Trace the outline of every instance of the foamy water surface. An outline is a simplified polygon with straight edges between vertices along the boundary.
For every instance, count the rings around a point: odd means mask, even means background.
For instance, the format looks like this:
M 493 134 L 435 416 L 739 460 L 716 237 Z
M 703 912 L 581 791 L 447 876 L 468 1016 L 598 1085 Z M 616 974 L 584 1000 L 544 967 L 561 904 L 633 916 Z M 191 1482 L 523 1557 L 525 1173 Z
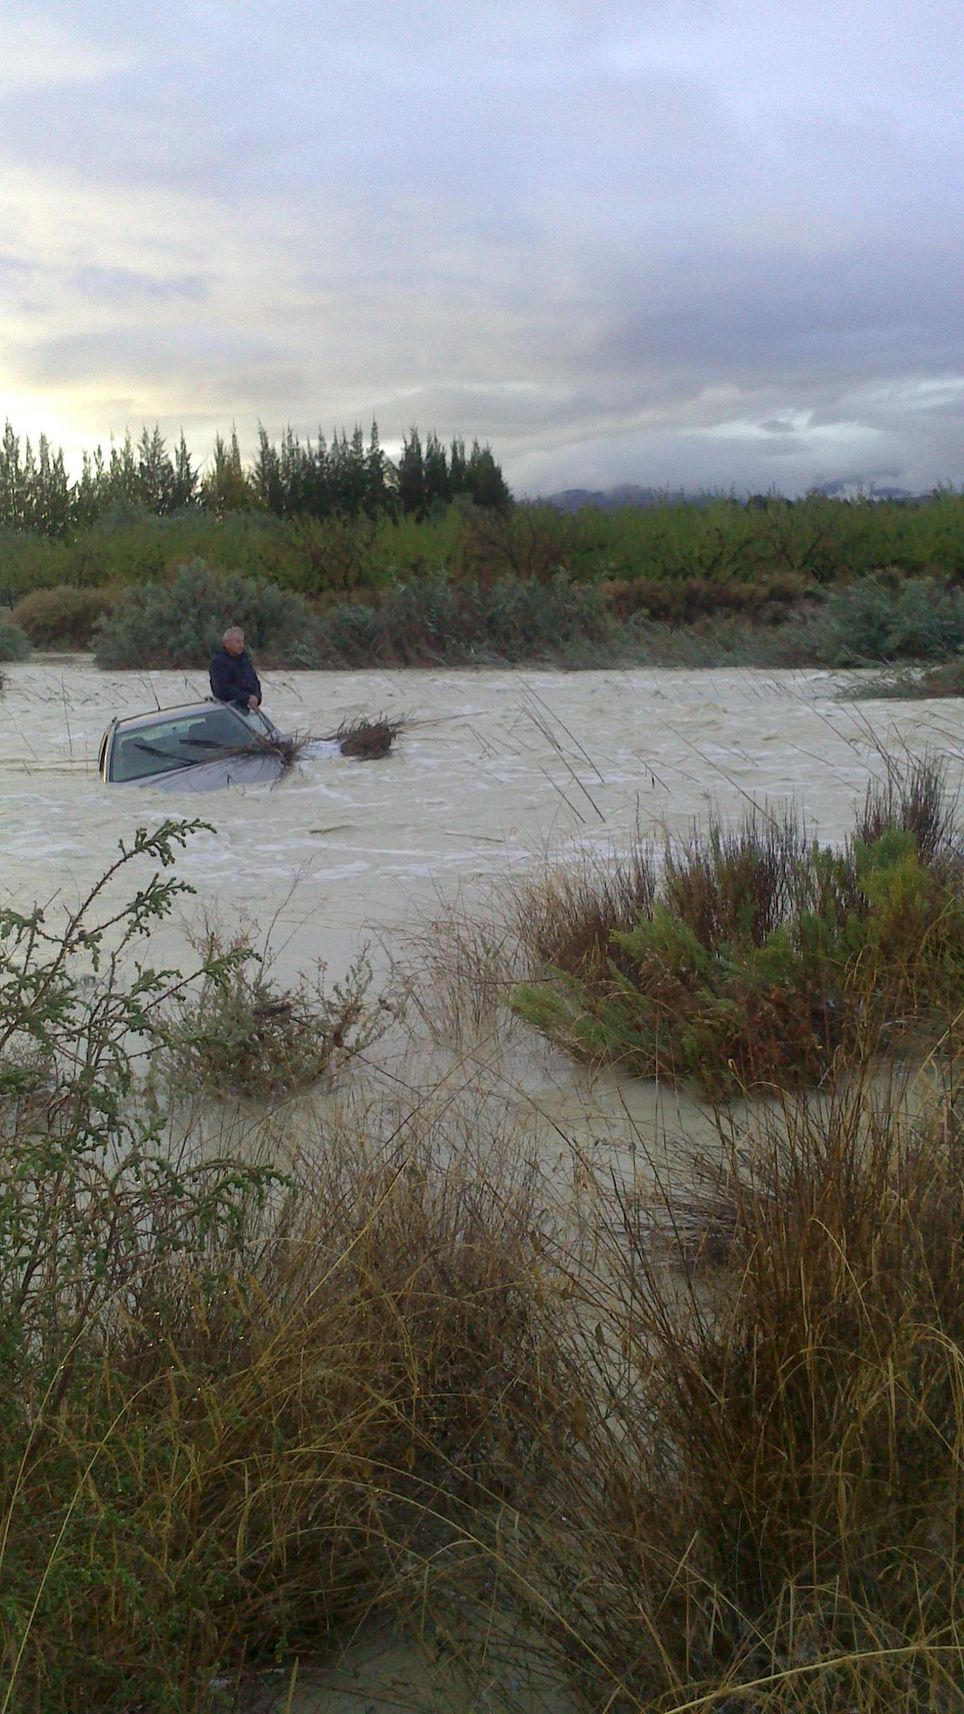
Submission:
M 835 699 L 839 681 L 827 674 L 736 671 L 428 671 L 266 675 L 266 707 L 279 726 L 327 737 L 343 717 L 381 712 L 409 721 L 391 757 L 371 764 L 316 754 L 280 783 L 204 794 L 102 785 L 95 770 L 99 739 L 109 717 L 193 699 L 207 689 L 201 673 L 100 673 L 85 661 L 39 659 L 6 669 L 9 684 L 0 705 L 0 888 L 6 901 L 76 900 L 138 826 L 183 814 L 212 824 L 191 839 L 178 871 L 197 891 L 196 906 L 272 929 L 281 964 L 293 969 L 323 957 L 337 973 L 363 939 L 386 939 L 433 910 L 439 898 L 586 844 L 617 849 L 637 826 L 656 837 L 662 827 L 681 828 L 712 807 L 736 819 L 751 800 L 800 804 L 821 838 L 841 837 L 881 746 L 947 749 L 959 774 L 964 746 L 964 706 L 959 701 L 845 704 Z

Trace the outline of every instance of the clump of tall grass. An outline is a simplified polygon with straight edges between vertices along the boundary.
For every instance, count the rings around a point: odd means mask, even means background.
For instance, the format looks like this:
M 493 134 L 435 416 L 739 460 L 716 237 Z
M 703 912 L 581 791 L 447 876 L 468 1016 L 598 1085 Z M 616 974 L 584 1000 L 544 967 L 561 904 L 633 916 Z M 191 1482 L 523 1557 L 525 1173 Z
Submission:
M 894 1708 L 949 1714 L 964 1707 L 964 1312 L 959 1286 L 964 1254 L 964 1130 L 956 1083 L 915 1121 L 897 1093 L 861 1079 L 826 1105 L 790 1106 L 702 1169 L 714 1187 L 704 1245 L 694 1249 L 689 1193 L 667 1186 L 655 1222 L 652 1185 L 599 1193 L 593 1218 L 595 1273 L 570 1276 L 576 1316 L 549 1341 L 562 1340 L 556 1411 L 539 1419 L 536 1433 L 552 1475 L 489 1539 L 489 1551 L 531 1621 L 566 1659 L 590 1710 L 744 1710 L 887 1714 Z
M 454 1539 L 467 1503 L 514 1469 L 497 1410 L 527 1376 L 529 1211 L 508 1208 L 497 1192 L 423 1158 L 349 1157 L 330 1136 L 316 1168 L 301 1167 L 282 1184 L 228 1162 L 148 1171 L 137 1150 L 114 1173 L 30 1176 L 42 1242 L 7 1259 L 2 1284 L 6 1360 L 17 1381 L 0 1416 L 5 1676 L 17 1685 L 18 1706 L 208 1708 L 215 1704 L 209 1680 L 291 1652 L 326 1653 L 338 1629 L 411 1600 L 423 1565 Z M 6 1202 L 23 1210 L 23 1195 L 8 1163 L 3 1173 Z M 82 1209 L 69 1195 L 83 1186 Z
M 717 824 L 666 845 L 661 868 L 639 847 L 602 879 L 589 871 L 529 890 L 520 906 L 519 929 L 535 965 L 536 979 L 519 984 L 513 1002 L 519 1014 L 584 1058 L 616 1063 L 638 1076 L 694 1079 L 708 1097 L 822 1079 L 838 1061 L 865 1052 L 869 1043 L 927 1042 L 949 1025 L 964 993 L 964 846 L 937 764 L 925 759 L 872 792 L 843 851 L 817 846 L 792 812 L 779 819 L 756 808 L 736 831 Z

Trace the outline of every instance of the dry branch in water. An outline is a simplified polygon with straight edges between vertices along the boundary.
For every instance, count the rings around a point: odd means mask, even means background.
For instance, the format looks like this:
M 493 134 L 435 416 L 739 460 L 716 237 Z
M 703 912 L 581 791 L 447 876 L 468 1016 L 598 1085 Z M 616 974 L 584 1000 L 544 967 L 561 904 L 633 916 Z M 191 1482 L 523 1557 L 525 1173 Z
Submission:
M 328 741 L 338 742 L 343 756 L 363 760 L 380 759 L 389 753 L 395 738 L 402 729 L 403 722 L 390 720 L 384 715 L 380 715 L 371 720 L 363 718 L 343 721 Z

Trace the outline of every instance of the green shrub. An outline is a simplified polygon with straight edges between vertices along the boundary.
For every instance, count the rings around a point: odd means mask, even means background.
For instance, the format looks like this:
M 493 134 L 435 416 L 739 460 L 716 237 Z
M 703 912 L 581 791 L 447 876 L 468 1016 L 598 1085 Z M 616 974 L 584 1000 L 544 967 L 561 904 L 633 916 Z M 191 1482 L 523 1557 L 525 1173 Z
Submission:
M 36 647 L 86 650 L 90 647 L 98 622 L 112 611 L 118 600 L 117 592 L 105 589 L 85 588 L 81 589 L 65 585 L 49 589 L 38 589 L 21 598 L 13 609 L 13 620 Z
M 368 666 L 378 661 L 380 640 L 378 616 L 373 606 L 344 600 L 325 610 L 316 623 L 316 633 L 319 663 L 328 666 L 348 668 Z
M 239 934 L 229 943 L 212 929 L 198 948 L 207 974 L 194 996 L 183 1000 L 165 1028 L 166 1060 L 174 1087 L 183 1092 L 206 1091 L 223 1097 L 257 1101 L 289 1096 L 310 1088 L 378 1039 L 386 1027 L 387 1013 L 369 994 L 372 970 L 363 954 L 354 962 L 341 982 L 325 989 L 323 965 L 312 981 L 303 975 L 293 988 L 280 989 L 247 937 Z
M 880 574 L 831 593 L 826 606 L 819 646 L 822 658 L 831 666 L 850 666 L 908 658 L 931 660 L 952 654 L 964 646 L 964 591 L 925 577 L 902 581 Z
M 0 620 L 0 661 L 21 661 L 27 658 L 31 652 L 30 639 L 17 624 L 9 621 Z
M 302 600 L 274 586 L 232 574 L 217 574 L 200 560 L 180 568 L 172 583 L 128 591 L 119 607 L 100 623 L 94 640 L 97 664 L 102 667 L 196 667 L 206 665 L 228 625 L 237 624 L 245 630 L 246 644 L 266 665 L 293 666 L 314 664 L 312 616 Z
M 346 604 L 329 607 L 318 617 L 315 641 L 321 663 L 331 666 L 461 664 L 484 661 L 570 660 L 603 648 L 625 653 L 631 645 L 614 623 L 605 598 L 595 586 L 580 586 L 562 572 L 545 582 L 505 576 L 489 584 L 469 581 L 456 582 L 441 570 L 391 585 L 376 607 Z
M 9 590 L 14 598 L 35 588 L 55 586 L 68 581 L 70 576 L 68 549 L 64 542 L 59 539 L 10 530 L 0 531 L 0 588 Z

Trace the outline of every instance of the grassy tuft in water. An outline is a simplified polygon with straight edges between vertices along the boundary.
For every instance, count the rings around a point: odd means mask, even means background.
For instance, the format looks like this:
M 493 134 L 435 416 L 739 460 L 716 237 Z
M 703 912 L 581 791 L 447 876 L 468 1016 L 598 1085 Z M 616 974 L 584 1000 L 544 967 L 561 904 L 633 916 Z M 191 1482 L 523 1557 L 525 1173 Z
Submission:
M 861 699 L 878 699 L 921 700 L 964 696 L 964 653 L 960 653 L 952 659 L 923 669 L 910 669 L 879 676 L 848 686 L 846 692 L 848 700 Z
M 934 1040 L 954 1020 L 964 991 L 964 845 L 937 766 L 924 760 L 871 791 L 849 843 L 839 852 L 814 844 L 794 814 L 779 819 L 757 809 L 734 831 L 716 824 L 684 841 L 668 842 L 660 869 L 641 847 L 606 875 L 587 871 L 529 892 L 520 909 L 520 930 L 538 974 L 515 990 L 515 1010 L 546 1033 L 589 1061 L 614 1063 L 639 1076 L 694 1080 L 708 1097 L 822 1080 L 836 1063 L 860 1056 L 869 1040 L 892 1047 Z

